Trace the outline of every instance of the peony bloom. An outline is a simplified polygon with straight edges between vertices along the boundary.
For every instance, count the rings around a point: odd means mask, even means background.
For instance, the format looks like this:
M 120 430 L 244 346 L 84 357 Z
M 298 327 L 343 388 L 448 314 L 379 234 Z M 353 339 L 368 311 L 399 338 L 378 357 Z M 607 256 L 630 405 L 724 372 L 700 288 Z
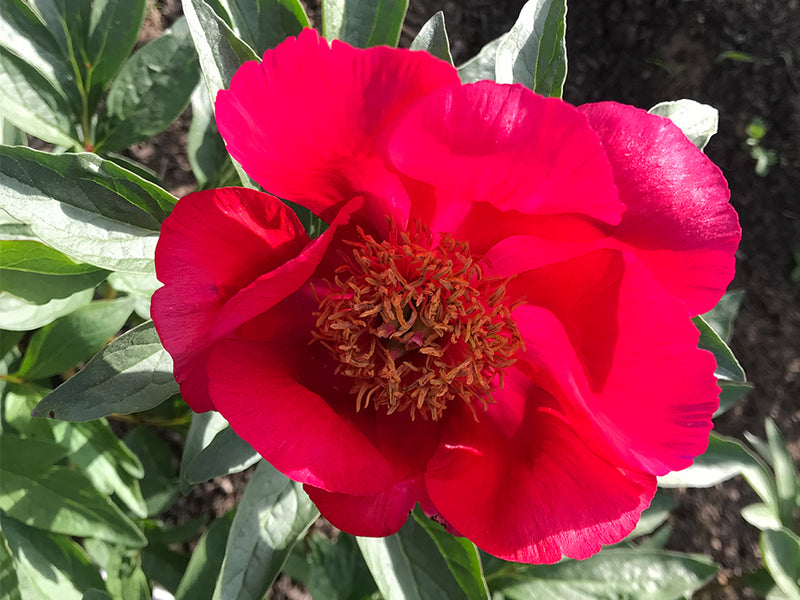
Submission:
M 732 277 L 740 232 L 722 173 L 668 120 L 616 102 L 575 107 L 517 86 L 483 82 L 461 86 L 455 68 L 424 53 L 386 48 L 356 49 L 306 31 L 264 54 L 263 63 L 245 63 L 216 101 L 217 123 L 231 154 L 269 194 L 238 187 L 197 192 L 182 199 L 164 223 L 155 259 L 162 286 L 154 295 L 152 313 L 160 337 L 173 358 L 183 397 L 195 411 L 217 410 L 272 465 L 300 483 L 332 524 L 355 535 L 382 536 L 398 531 L 414 506 L 491 553 L 508 560 L 536 563 L 587 557 L 630 532 L 653 496 L 657 475 L 689 466 L 706 447 L 718 393 L 713 355 L 697 349 L 698 333 L 689 318 L 714 306 Z M 296 217 L 278 198 L 306 206 L 329 225 L 321 236 L 310 240 Z

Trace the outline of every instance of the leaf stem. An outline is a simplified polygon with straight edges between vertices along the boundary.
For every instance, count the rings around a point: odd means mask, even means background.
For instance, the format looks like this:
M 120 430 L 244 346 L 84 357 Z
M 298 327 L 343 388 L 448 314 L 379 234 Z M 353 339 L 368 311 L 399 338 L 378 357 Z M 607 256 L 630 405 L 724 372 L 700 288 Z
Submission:
M 130 423 L 135 425 L 139 425 L 163 427 L 171 427 L 178 426 L 190 423 L 192 418 L 191 415 L 181 417 L 169 418 L 141 416 L 126 414 L 113 413 L 106 417 L 110 419 Z

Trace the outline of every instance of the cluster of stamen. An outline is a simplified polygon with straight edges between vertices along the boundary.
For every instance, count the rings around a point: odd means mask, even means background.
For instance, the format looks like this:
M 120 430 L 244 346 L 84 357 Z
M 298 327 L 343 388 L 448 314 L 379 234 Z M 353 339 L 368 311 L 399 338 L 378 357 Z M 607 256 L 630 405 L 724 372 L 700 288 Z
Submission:
M 388 240 L 378 241 L 359 229 L 360 240 L 346 242 L 353 250 L 338 269 L 327 293 L 321 298 L 313 337 L 328 348 L 337 362 L 336 372 L 351 379 L 357 411 L 370 406 L 391 413 L 408 410 L 412 419 L 418 414 L 427 419 L 439 419 L 450 401 L 456 399 L 466 402 L 476 416 L 476 407 L 484 407 L 493 402 L 492 389 L 502 385 L 503 370 L 514 362 L 514 355 L 524 344 L 510 313 L 513 308 L 504 303 L 506 281 L 485 277 L 480 262 L 471 256 L 468 244 L 443 234 L 434 247 L 431 232 L 419 227 L 409 232 L 394 233 Z

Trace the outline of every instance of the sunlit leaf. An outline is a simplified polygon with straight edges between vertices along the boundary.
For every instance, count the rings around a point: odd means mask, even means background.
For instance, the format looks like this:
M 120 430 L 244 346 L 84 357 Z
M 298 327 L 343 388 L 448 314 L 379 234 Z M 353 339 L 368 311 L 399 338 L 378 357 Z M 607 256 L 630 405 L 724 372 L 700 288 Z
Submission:
M 322 0 L 322 34 L 328 40 L 339 39 L 357 47 L 363 48 L 381 45 L 397 46 L 408 6 L 408 0 Z
M 495 81 L 496 75 L 496 61 L 498 49 L 505 39 L 508 34 L 505 34 L 493 40 L 484 46 L 477 55 L 467 61 L 458 67 L 458 74 L 463 84 L 471 83 L 483 80 Z
M 267 49 L 275 47 L 287 37 L 297 35 L 304 28 L 310 26 L 308 19 L 302 6 L 298 0 L 217 0 L 224 9 L 236 34 L 260 55 Z
M 410 50 L 423 50 L 428 52 L 434 56 L 453 64 L 448 35 L 446 29 L 443 11 L 439 11 L 426 22 L 410 45 Z
M 26 331 L 39 328 L 72 311 L 91 302 L 93 295 L 93 289 L 85 289 L 63 299 L 56 298 L 44 304 L 31 303 L 4 292 L 0 292 L 0 328 L 15 331 Z
M 687 99 L 660 103 L 652 107 L 648 112 L 668 118 L 679 127 L 690 141 L 702 151 L 710 139 L 718 131 L 718 111 L 711 106 Z
M 780 590 L 791 600 L 800 600 L 800 537 L 785 529 L 779 530 L 766 530 L 762 531 L 760 543 L 762 555 L 766 566 Z

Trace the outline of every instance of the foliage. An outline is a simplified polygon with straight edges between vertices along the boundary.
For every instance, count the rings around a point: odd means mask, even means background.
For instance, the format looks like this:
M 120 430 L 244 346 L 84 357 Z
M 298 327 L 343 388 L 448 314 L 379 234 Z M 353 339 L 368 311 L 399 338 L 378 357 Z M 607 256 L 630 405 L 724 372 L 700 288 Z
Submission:
M 199 186 L 254 185 L 227 154 L 212 119 L 213 99 L 240 66 L 309 24 L 298 0 L 182 0 L 186 18 L 133 52 L 146 9 L 145 0 L 70 0 L 7 0 L 0 9 L 0 305 L 1 478 L 0 507 L 0 598 L 148 598 L 157 585 L 181 599 L 262 598 L 279 573 L 288 573 L 318 598 L 364 599 L 493 598 L 683 598 L 707 584 L 717 569 L 707 558 L 662 551 L 658 543 L 672 503 L 660 493 L 630 538 L 584 562 L 565 561 L 553 566 L 522 566 L 483 555 L 467 539 L 455 537 L 416 510 L 398 534 L 383 539 L 324 536 L 308 532 L 318 513 L 303 490 L 258 457 L 215 412 L 192 416 L 178 395 L 171 364 L 147 315 L 155 287 L 153 257 L 159 226 L 176 201 L 147 169 L 115 154 L 164 130 L 192 100 L 194 118 L 189 138 L 189 158 Z M 760 530 L 764 568 L 746 580 L 769 597 L 800 599 L 800 484 L 795 466 L 774 423 L 766 423 L 767 442 L 752 437 L 749 444 L 713 435 L 708 450 L 690 469 L 664 477 L 661 486 L 708 486 L 742 474 L 762 500 L 743 509 L 743 518 Z M 519 82 L 545 95 L 560 96 L 566 72 L 565 0 L 529 0 L 513 28 L 458 68 L 462 81 Z M 358 46 L 397 45 L 407 6 L 405 1 L 324 0 L 322 31 Z M 239 506 L 209 524 L 202 520 L 176 524 L 163 513 L 195 484 L 256 465 Z M 696 318 L 701 345 L 716 356 L 723 411 L 729 409 L 751 386 L 726 343 L 741 297 L 728 294 L 714 313 Z M 660 103 L 653 112 L 672 118 L 701 149 L 716 130 L 716 111 L 695 102 Z M 440 12 L 425 25 L 411 47 L 452 62 L 444 17 Z M 26 134 L 54 145 L 49 153 L 21 147 Z M 169 442 L 180 437 L 184 453 L 177 469 Z M 320 225 L 309 213 L 299 213 L 312 236 Z M 755 153 L 766 131 L 747 129 Z M 769 155 L 758 155 L 761 171 L 769 168 Z

